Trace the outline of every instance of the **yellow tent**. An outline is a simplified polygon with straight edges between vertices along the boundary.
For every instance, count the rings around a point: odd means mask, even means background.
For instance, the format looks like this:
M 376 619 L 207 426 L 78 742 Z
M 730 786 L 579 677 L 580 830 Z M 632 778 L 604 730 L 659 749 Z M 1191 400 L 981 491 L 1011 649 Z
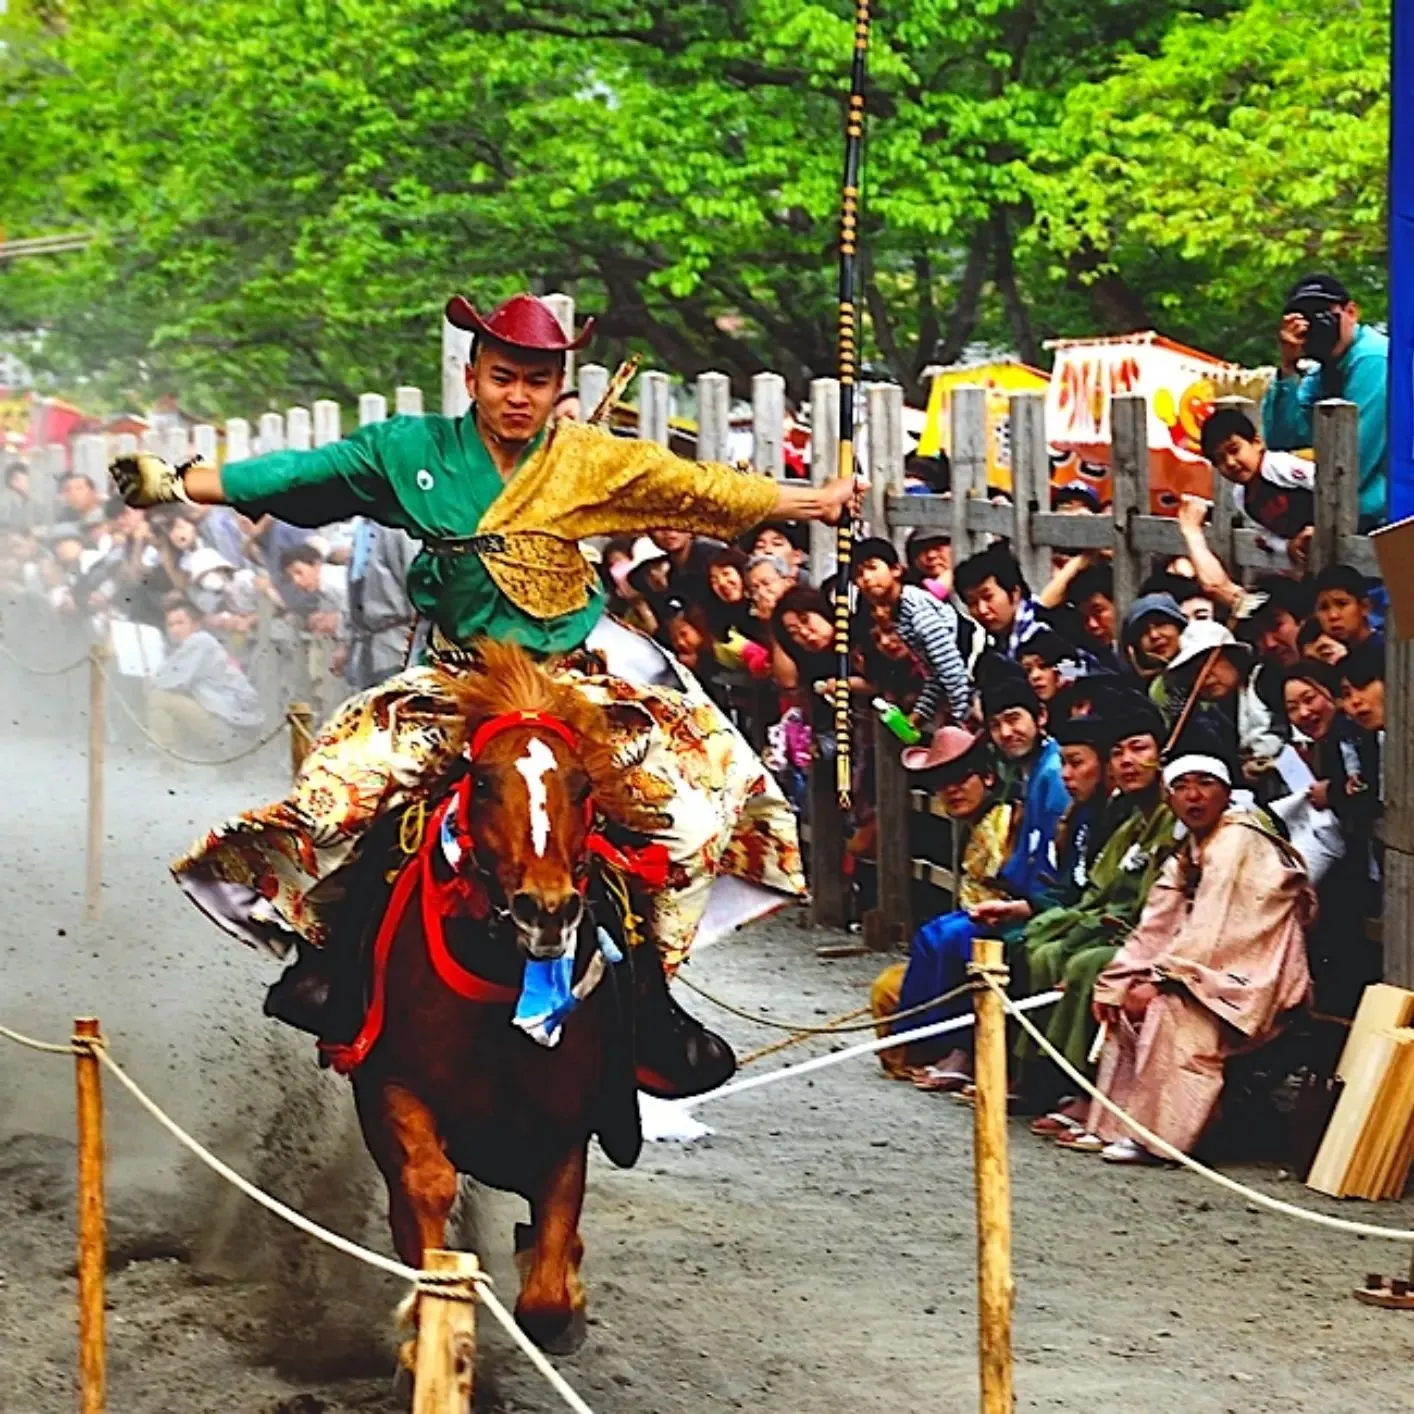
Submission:
M 987 389 L 987 478 L 989 485 L 1009 490 L 1011 483 L 1009 396 L 1017 392 L 1046 390 L 1049 380 L 1045 373 L 1021 362 L 1002 362 L 949 367 L 934 376 L 922 435 L 916 450 L 919 456 L 936 456 L 939 450 L 951 453 L 951 391 L 959 385 L 981 385 Z

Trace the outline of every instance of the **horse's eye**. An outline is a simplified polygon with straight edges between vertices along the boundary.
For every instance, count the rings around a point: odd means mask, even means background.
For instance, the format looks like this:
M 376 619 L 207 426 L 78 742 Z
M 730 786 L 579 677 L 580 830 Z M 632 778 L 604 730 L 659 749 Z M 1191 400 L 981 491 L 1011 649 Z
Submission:
M 472 790 L 473 798 L 481 800 L 489 800 L 492 796 L 492 780 L 489 773 L 478 771 L 473 773 L 472 780 Z

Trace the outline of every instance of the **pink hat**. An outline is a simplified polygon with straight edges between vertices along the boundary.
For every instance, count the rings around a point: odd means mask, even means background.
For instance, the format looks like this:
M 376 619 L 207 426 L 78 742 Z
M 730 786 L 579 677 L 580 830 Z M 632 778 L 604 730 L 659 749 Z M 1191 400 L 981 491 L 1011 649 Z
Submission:
M 961 760 L 974 750 L 982 740 L 980 734 L 975 734 L 953 725 L 947 725 L 938 730 L 927 745 L 919 745 L 907 748 L 901 754 L 900 760 L 905 769 L 918 772 L 935 770 Z

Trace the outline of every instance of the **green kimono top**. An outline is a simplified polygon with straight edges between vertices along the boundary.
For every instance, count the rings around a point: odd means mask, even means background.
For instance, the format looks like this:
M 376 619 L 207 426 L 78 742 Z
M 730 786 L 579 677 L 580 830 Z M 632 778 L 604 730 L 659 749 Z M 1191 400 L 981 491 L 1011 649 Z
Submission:
M 314 527 L 361 515 L 422 540 L 449 540 L 473 535 L 505 484 L 480 435 L 473 412 L 460 417 L 400 416 L 363 427 L 351 437 L 311 451 L 281 451 L 226 465 L 221 472 L 223 492 L 230 503 L 253 518 L 266 513 L 297 526 Z M 413 606 L 451 638 L 464 643 L 483 635 L 549 655 L 579 648 L 604 611 L 605 594 L 596 584 L 583 608 L 551 619 L 538 619 L 515 605 L 495 584 L 479 554 L 435 554 L 424 548 L 411 563 L 406 586 Z M 544 433 L 527 450 L 522 463 L 540 446 Z

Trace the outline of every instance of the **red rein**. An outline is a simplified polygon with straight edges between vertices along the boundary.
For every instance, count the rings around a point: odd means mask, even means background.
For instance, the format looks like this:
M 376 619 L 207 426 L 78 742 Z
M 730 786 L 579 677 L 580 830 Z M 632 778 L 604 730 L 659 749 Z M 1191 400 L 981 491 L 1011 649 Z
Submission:
M 462 915 L 484 920 L 490 913 L 490 896 L 476 862 L 470 831 L 471 778 L 464 775 L 429 817 L 418 849 L 400 871 L 374 943 L 372 965 L 372 995 L 359 1033 L 349 1045 L 320 1042 L 320 1049 L 336 1072 L 346 1075 L 365 1060 L 382 1033 L 386 1010 L 386 967 L 394 938 L 420 884 L 422 930 L 433 969 L 448 989 L 465 1000 L 485 1004 L 514 1005 L 520 988 L 491 982 L 472 973 L 453 958 L 446 942 L 444 919 Z M 662 889 L 667 879 L 669 856 L 665 846 L 655 842 L 641 849 L 618 848 L 597 831 L 588 831 L 585 850 L 624 873 L 636 876 L 650 889 Z M 466 754 L 473 762 L 490 740 L 510 729 L 527 728 L 546 731 L 573 749 L 578 748 L 579 736 L 569 725 L 545 713 L 520 711 L 495 716 L 482 724 L 473 735 Z M 448 817 L 461 855 L 449 880 L 439 880 L 433 865 Z M 593 800 L 585 802 L 586 824 L 593 818 Z M 587 873 L 578 886 L 582 893 L 588 884 Z

